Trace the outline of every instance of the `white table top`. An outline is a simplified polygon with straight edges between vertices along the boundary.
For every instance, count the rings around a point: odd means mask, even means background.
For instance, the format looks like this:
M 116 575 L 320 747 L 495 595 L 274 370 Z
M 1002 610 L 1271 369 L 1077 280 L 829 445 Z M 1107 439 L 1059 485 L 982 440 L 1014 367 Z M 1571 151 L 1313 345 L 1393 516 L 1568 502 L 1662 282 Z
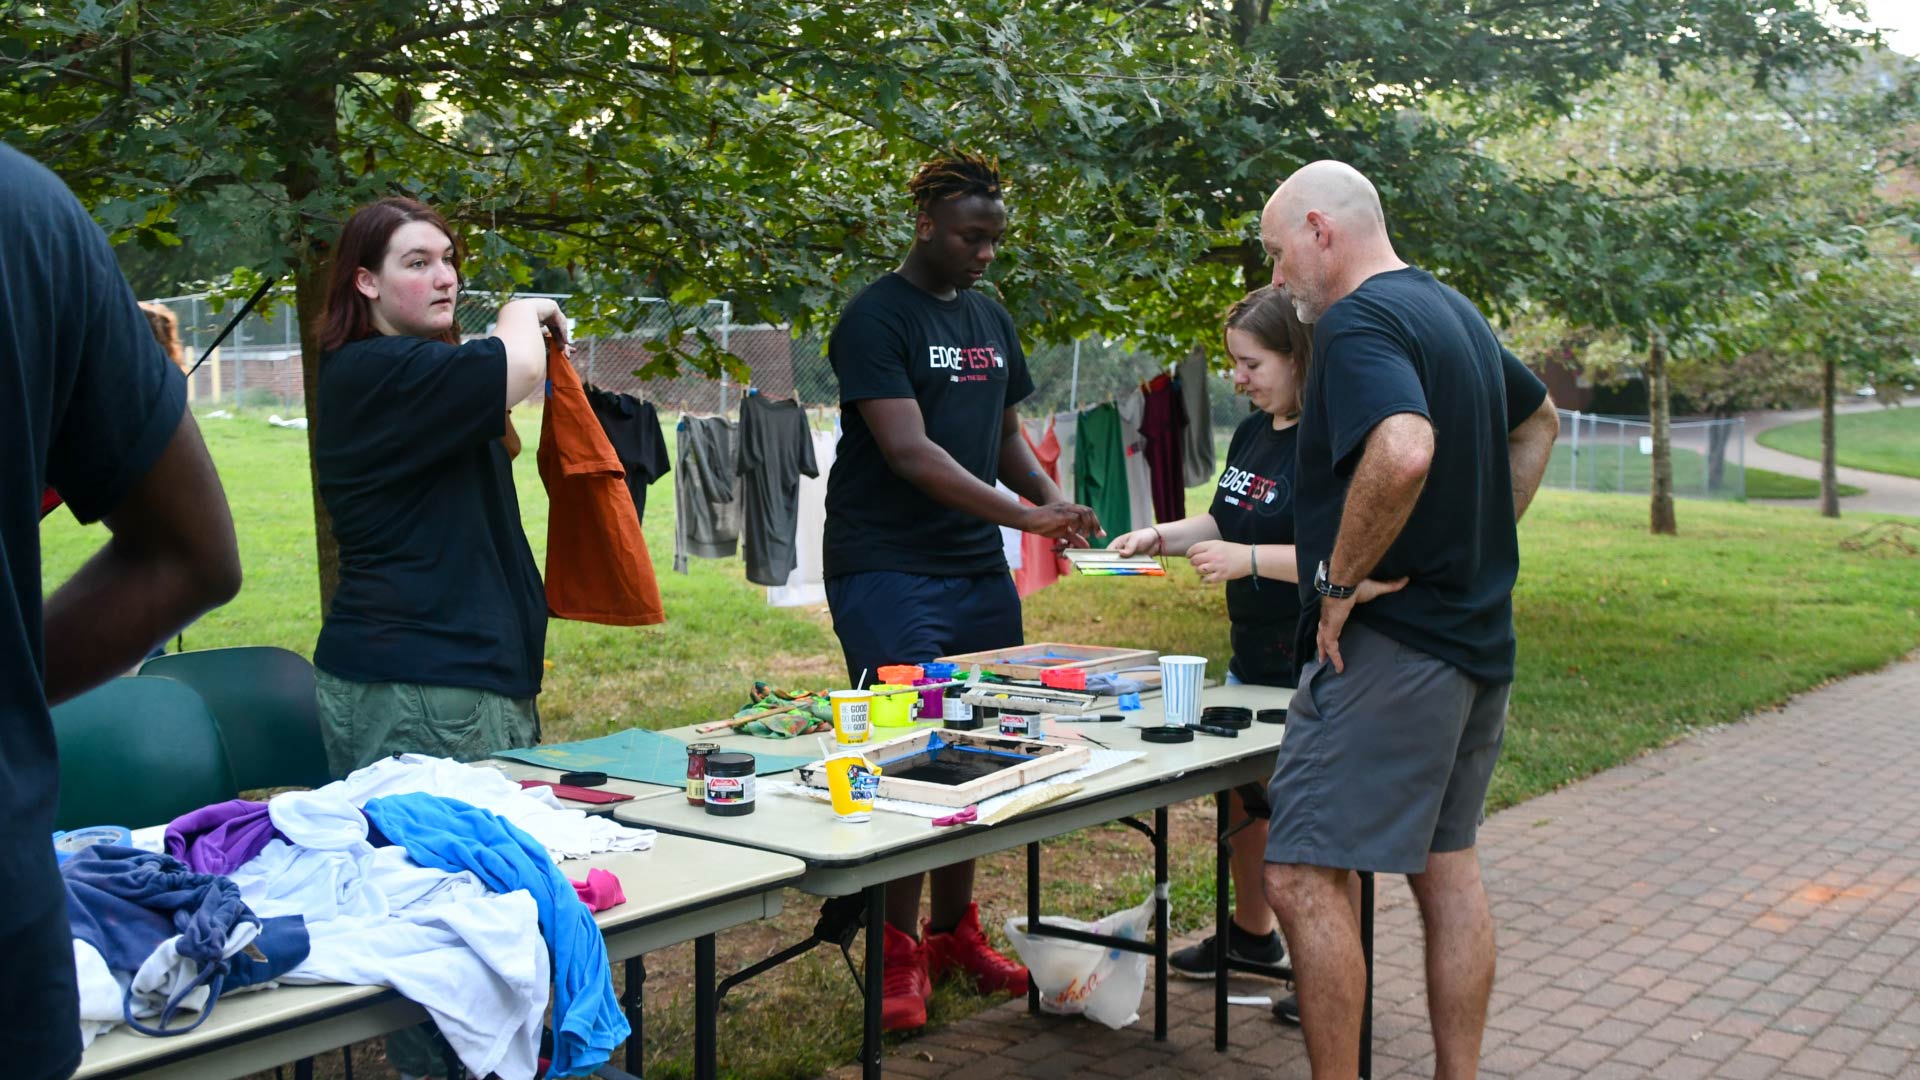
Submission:
M 120 1026 L 97 1039 L 86 1051 L 77 1078 L 142 1074 L 159 1067 L 181 1077 L 240 1076 L 391 1031 L 425 1019 L 425 1011 L 383 987 L 325 985 L 283 987 L 220 998 L 213 1016 L 195 1032 L 157 1039 Z M 662 833 L 648 852 L 607 853 L 560 864 L 561 871 L 577 881 L 595 866 L 619 876 L 628 902 L 594 914 L 614 961 L 746 923 L 780 911 L 779 887 L 799 879 L 805 867 L 798 860 L 778 854 Z
M 1162 702 L 1149 698 L 1125 723 L 1083 723 L 1068 725 L 1113 749 L 1146 751 L 1146 757 L 1084 780 L 1082 792 L 994 826 L 933 827 L 926 818 L 876 810 L 868 822 L 842 823 L 825 802 L 761 790 L 754 814 L 728 817 L 710 815 L 680 800 L 653 799 L 618 804 L 614 817 L 624 823 L 783 853 L 805 860 L 810 871 L 799 887 L 807 891 L 839 895 L 875 873 L 907 873 L 1011 846 L 1253 780 L 1265 780 L 1285 726 L 1255 723 L 1232 739 L 1196 733 L 1191 743 L 1157 744 L 1142 741 L 1139 728 L 1160 723 Z M 1285 707 L 1292 691 L 1272 687 L 1226 686 L 1203 690 L 1202 705 L 1238 705 L 1257 709 Z M 729 749 L 751 750 L 769 743 L 749 736 L 719 740 Z M 913 866 L 900 857 L 911 850 L 937 846 L 943 850 L 919 853 Z M 888 867 L 869 873 L 850 872 L 881 861 Z M 880 739 L 909 729 L 876 729 Z M 806 740 L 775 744 L 799 750 Z M 791 773 L 763 779 L 794 779 Z

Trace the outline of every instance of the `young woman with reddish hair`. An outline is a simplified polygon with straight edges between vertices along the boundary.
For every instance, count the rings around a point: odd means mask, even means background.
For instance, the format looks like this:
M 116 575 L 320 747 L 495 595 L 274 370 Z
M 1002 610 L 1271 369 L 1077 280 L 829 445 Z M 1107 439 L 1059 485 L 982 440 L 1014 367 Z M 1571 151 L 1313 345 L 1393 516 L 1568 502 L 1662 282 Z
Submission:
M 339 546 L 339 582 L 314 653 L 323 735 L 332 772 L 338 777 L 392 752 L 417 752 L 468 760 L 535 743 L 547 613 L 541 579 L 520 522 L 510 463 L 506 411 L 529 395 L 546 377 L 543 331 L 564 337 L 564 319 L 552 299 L 514 299 L 500 308 L 492 335 L 462 342 L 455 319 L 462 251 L 445 219 L 412 198 L 387 198 L 359 209 L 346 224 L 334 254 L 320 333 L 322 355 L 313 425 L 316 482 Z

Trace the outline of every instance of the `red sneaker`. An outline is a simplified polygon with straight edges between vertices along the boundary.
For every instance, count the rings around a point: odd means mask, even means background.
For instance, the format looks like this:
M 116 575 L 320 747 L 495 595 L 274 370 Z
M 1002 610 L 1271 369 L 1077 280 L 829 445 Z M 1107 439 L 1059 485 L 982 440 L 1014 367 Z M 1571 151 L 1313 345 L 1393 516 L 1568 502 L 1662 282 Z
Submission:
M 995 950 L 985 936 L 979 924 L 977 904 L 970 903 L 964 916 L 951 932 L 939 933 L 931 932 L 923 921 L 923 945 L 932 977 L 938 979 L 950 970 L 957 969 L 967 974 L 981 993 L 991 993 L 1004 991 L 1016 996 L 1027 994 L 1029 979 L 1028 969 Z
M 886 923 L 883 938 L 883 967 L 881 1016 L 883 1032 L 919 1029 L 927 1023 L 926 1005 L 931 992 L 926 946 Z

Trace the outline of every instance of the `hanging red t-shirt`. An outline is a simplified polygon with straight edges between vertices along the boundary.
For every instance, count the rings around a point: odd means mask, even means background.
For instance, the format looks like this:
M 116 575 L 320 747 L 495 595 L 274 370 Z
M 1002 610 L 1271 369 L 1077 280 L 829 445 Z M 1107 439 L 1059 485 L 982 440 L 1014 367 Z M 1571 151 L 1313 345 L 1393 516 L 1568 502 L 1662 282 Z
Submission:
M 610 625 L 628 626 L 660 624 L 666 620 L 652 564 L 621 463 L 591 407 L 579 379 L 558 343 L 548 340 L 548 386 L 536 463 L 550 501 L 545 583 L 548 606 L 553 617 Z
M 1167 374 L 1159 374 L 1144 386 L 1145 404 L 1141 430 L 1146 442 L 1145 453 L 1150 472 L 1152 500 L 1156 521 L 1163 524 L 1186 517 L 1184 479 L 1184 431 L 1186 419 L 1179 391 Z
M 1055 551 L 1056 540 L 1033 533 L 1022 533 L 1021 568 L 1014 571 L 1017 594 L 1023 598 L 1044 588 L 1069 571 L 1066 560 Z M 1045 418 L 1045 431 L 1037 443 L 1023 421 L 1020 433 L 1031 448 L 1045 475 L 1058 484 L 1058 463 L 1062 450 L 1054 428 L 1053 417 Z M 1022 505 L 1033 505 L 1023 498 Z

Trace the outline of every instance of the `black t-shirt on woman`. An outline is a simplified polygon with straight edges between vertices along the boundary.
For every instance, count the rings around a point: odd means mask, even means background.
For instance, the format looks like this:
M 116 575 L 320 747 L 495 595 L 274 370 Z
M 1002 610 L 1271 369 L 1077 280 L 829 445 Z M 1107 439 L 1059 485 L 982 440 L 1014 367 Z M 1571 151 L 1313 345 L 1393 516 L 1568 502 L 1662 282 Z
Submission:
M 1258 410 L 1243 420 L 1235 430 L 1209 513 L 1217 523 L 1223 541 L 1242 544 L 1290 544 L 1294 543 L 1293 494 L 1298 425 L 1273 430 L 1274 416 Z M 1233 655 L 1229 670 L 1242 681 L 1250 684 L 1294 687 L 1297 668 L 1294 639 L 1300 613 L 1297 589 L 1289 582 L 1248 577 L 1227 582 L 1226 595 Z

